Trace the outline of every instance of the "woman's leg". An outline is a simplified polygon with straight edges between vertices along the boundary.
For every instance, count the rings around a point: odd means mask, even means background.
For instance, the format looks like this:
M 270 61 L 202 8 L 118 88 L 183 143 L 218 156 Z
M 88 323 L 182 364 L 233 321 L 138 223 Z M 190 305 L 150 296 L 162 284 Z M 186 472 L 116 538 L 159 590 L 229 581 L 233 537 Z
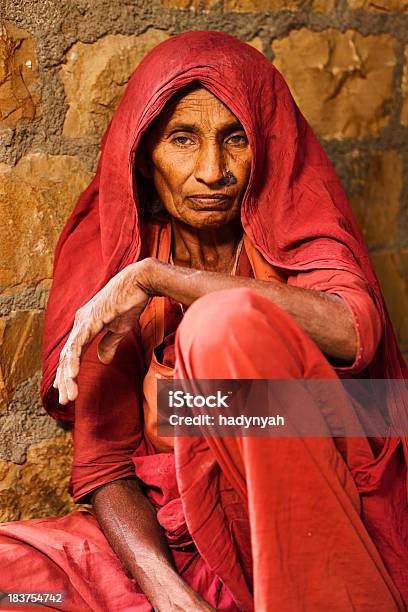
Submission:
M 293 438 L 250 437 L 230 438 L 175 438 L 175 451 L 179 485 L 188 527 L 202 555 L 227 585 L 243 609 L 249 609 L 249 593 L 248 562 L 243 557 L 247 545 L 252 551 L 255 610 L 267 612 L 277 610 L 286 612 L 311 611 L 392 611 L 405 609 L 402 599 L 361 519 L 361 501 L 350 470 L 372 458 L 370 446 L 365 438 L 340 439 L 296 437 L 298 432 L 293 428 Z M 202 379 L 283 379 L 294 378 L 336 379 L 335 372 L 318 348 L 289 315 L 268 300 L 247 289 L 236 289 L 209 294 L 195 302 L 187 312 L 177 334 L 175 378 Z M 305 409 L 317 422 L 326 420 L 321 409 L 311 396 L 304 396 Z M 248 511 L 251 543 L 245 537 L 245 518 L 241 508 Z M 355 417 L 346 397 L 342 409 L 346 419 Z M 232 485 L 237 498 L 226 495 L 228 484 Z

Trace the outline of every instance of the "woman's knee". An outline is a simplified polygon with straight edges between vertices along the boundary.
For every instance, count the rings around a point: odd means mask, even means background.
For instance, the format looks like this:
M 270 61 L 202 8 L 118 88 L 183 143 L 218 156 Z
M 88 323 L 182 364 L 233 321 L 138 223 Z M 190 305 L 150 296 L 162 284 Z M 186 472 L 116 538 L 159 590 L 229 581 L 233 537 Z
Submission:
M 243 328 L 253 316 L 258 304 L 260 296 L 253 290 L 246 288 L 234 288 L 209 293 L 195 301 L 188 309 L 179 328 L 180 336 L 191 338 L 209 337 L 219 341 L 229 335 L 232 329 Z
M 262 327 L 265 332 L 267 328 L 270 335 L 275 335 L 277 340 L 287 342 L 288 338 L 294 336 L 298 338 L 305 335 L 293 318 L 281 308 L 273 303 L 271 299 L 258 293 L 252 289 L 244 287 L 223 290 L 209 293 L 195 301 L 187 311 L 180 327 L 180 335 L 190 337 L 202 336 L 206 337 L 210 334 L 214 340 L 221 340 L 228 336 L 232 330 L 247 330 L 248 326 L 252 326 L 252 331 L 256 333 L 257 327 Z
M 235 288 L 211 293 L 197 300 L 188 310 L 179 328 L 177 338 L 177 352 L 183 356 L 183 361 L 192 360 L 196 362 L 211 364 L 217 362 L 217 367 L 224 370 L 226 361 L 236 377 L 241 372 L 242 377 L 251 372 L 255 376 L 256 372 L 272 377 L 277 366 L 280 374 L 290 370 L 290 375 L 297 376 L 302 374 L 302 348 L 298 342 L 304 333 L 290 316 L 268 298 L 248 288 Z

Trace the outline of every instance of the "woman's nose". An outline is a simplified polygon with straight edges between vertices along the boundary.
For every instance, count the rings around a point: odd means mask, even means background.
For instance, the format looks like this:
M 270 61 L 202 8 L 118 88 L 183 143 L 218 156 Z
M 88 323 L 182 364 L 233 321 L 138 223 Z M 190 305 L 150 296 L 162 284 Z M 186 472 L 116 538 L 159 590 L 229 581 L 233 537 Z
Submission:
M 197 181 L 210 185 L 219 183 L 224 177 L 225 168 L 224 157 L 221 145 L 217 143 L 212 143 L 201 147 L 198 154 L 195 171 L 195 176 Z

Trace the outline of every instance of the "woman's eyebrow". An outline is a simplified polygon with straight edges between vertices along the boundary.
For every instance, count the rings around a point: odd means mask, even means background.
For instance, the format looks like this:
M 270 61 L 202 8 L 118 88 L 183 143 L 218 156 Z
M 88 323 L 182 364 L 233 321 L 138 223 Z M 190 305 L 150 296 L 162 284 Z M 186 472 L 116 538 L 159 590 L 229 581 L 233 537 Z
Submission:
M 176 122 L 173 124 L 169 124 L 166 129 L 166 133 L 170 133 L 176 131 L 181 131 L 200 132 L 201 130 L 200 126 L 196 123 L 180 122 Z M 237 121 L 233 121 L 233 122 L 225 124 L 219 127 L 219 130 L 223 132 L 228 132 L 240 130 L 244 130 L 243 126 Z
M 193 123 L 180 122 L 176 122 L 176 123 L 168 125 L 165 132 L 184 131 L 199 131 L 199 128 L 197 124 Z
M 239 121 L 233 121 L 233 122 L 226 124 L 222 129 L 222 131 L 228 132 L 233 131 L 237 131 L 241 130 L 244 131 L 244 129 L 242 125 L 241 125 Z

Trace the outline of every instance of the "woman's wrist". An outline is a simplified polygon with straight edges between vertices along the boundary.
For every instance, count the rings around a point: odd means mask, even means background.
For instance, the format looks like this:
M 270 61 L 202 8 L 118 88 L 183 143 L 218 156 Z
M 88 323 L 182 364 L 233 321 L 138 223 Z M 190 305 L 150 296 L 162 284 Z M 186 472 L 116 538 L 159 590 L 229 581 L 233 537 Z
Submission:
M 129 267 L 133 276 L 134 283 L 141 289 L 146 292 L 149 296 L 153 297 L 156 293 L 155 272 L 155 265 L 156 259 L 149 257 L 133 263 Z
M 138 266 L 136 276 L 136 281 L 139 287 L 145 291 L 151 297 L 163 295 L 162 288 L 166 285 L 162 281 L 163 274 L 168 274 L 168 270 L 166 270 L 169 266 L 157 259 L 152 257 L 148 257 L 133 265 Z
M 163 559 L 153 565 L 152 571 L 144 572 L 140 575 L 140 570 L 132 573 L 141 588 L 157 612 L 186 612 L 192 610 L 213 610 L 202 597 L 191 588 L 183 579 L 172 565 Z

